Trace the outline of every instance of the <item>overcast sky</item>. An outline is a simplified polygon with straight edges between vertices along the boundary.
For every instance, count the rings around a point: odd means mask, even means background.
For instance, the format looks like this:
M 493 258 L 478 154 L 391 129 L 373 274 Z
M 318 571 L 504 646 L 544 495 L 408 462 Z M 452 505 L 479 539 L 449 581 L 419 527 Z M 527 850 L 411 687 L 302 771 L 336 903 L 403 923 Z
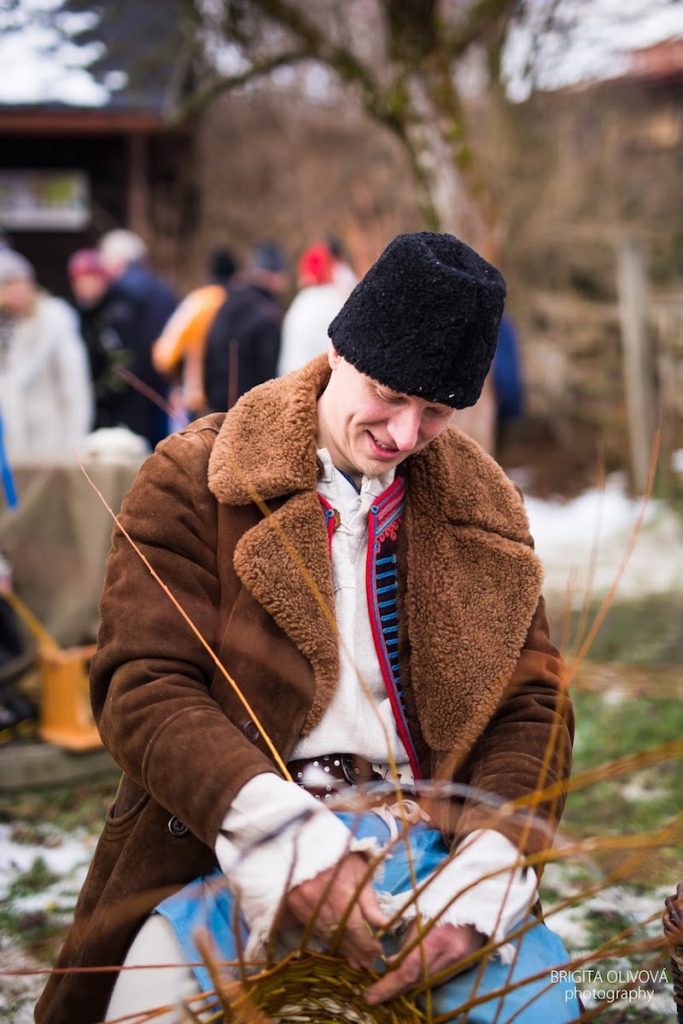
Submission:
M 503 64 L 511 99 L 523 100 L 533 88 L 557 88 L 582 81 L 620 74 L 628 65 L 627 52 L 672 37 L 683 37 L 683 0 L 560 0 L 556 7 L 557 26 L 549 31 L 546 24 L 550 0 L 528 0 L 529 16 L 511 30 Z M 61 12 L 62 0 L 21 0 L 18 10 L 10 11 L 8 0 L 0 0 L 0 103 L 36 103 L 48 101 L 87 106 L 105 105 L 112 90 L 125 84 L 125 75 L 113 73 L 103 84 L 96 82 L 87 69 L 102 51 L 97 43 L 82 47 L 68 41 L 68 34 L 96 23 L 97 14 L 65 14 Z
M 544 89 L 555 89 L 585 81 L 617 76 L 628 69 L 628 51 L 649 46 L 667 38 L 683 38 L 683 0 L 560 0 L 555 9 L 553 26 L 549 29 L 547 24 L 548 0 L 527 0 L 528 18 L 512 26 L 504 53 L 503 68 L 510 97 L 515 100 L 525 100 L 534 86 Z

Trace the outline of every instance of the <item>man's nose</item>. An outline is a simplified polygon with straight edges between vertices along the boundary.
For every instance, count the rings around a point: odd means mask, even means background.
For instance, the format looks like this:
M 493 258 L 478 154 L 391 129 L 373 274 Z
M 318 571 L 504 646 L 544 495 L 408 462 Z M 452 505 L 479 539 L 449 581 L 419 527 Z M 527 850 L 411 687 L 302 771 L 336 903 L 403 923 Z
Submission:
M 400 451 L 410 451 L 417 445 L 421 421 L 421 410 L 406 408 L 396 412 L 389 424 L 389 432 L 393 442 Z

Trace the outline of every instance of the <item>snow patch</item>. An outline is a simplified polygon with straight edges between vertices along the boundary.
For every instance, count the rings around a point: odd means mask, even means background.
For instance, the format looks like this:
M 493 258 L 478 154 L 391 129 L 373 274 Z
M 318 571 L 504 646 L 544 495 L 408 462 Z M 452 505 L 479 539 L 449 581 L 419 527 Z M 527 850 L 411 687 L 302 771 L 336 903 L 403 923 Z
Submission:
M 545 578 L 544 588 L 547 593 L 570 594 L 574 605 L 581 606 L 587 593 L 596 597 L 603 596 L 615 581 L 632 545 L 617 591 L 619 598 L 672 591 L 683 592 L 683 526 L 679 517 L 663 502 L 651 500 L 646 504 L 642 526 L 637 527 L 643 502 L 625 495 L 623 478 L 620 473 L 609 477 L 603 490 L 591 490 L 568 502 L 544 501 L 531 497 L 525 499 L 537 552 L 544 566 Z

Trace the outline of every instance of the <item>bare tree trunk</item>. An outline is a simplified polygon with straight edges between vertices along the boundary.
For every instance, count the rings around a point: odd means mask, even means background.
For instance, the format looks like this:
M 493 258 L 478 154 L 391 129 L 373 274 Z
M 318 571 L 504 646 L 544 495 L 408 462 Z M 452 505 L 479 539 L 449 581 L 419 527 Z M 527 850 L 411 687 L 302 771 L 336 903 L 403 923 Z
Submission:
M 469 183 L 459 165 L 463 152 L 456 101 L 452 96 L 449 107 L 437 106 L 432 96 L 433 84 L 426 81 L 421 74 L 413 74 L 407 85 L 410 109 L 405 122 L 405 143 L 411 159 L 427 224 L 434 229 L 455 232 L 477 249 L 484 247 L 489 233 L 481 213 L 473 199 Z

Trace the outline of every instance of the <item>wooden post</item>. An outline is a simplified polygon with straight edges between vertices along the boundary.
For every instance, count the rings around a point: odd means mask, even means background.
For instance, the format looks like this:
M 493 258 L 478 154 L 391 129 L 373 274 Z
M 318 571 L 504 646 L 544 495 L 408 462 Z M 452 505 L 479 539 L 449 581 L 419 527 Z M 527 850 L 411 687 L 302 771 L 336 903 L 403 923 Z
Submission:
M 656 418 L 655 409 L 654 362 L 647 330 L 647 290 L 642 247 L 638 239 L 631 237 L 623 239 L 619 246 L 618 273 L 619 310 L 623 351 L 625 390 L 627 410 L 632 482 L 636 492 L 642 494 L 646 487 L 651 456 Z

